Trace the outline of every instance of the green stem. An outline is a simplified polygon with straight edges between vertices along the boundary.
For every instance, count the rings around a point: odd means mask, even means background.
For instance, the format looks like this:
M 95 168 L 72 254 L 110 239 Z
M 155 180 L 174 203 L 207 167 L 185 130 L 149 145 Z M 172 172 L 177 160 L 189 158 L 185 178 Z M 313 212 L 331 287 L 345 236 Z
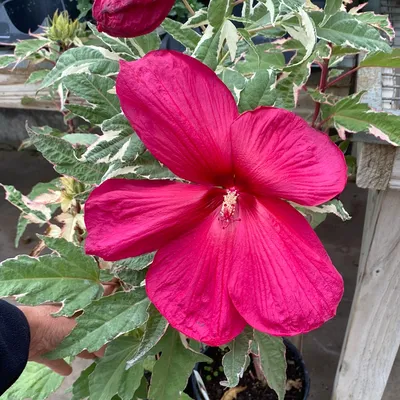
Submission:
M 254 29 L 248 30 L 248 33 L 251 34 L 256 33 L 260 31 L 271 29 L 278 27 L 280 24 L 279 25 L 278 23 L 274 25 L 270 24 L 259 27 Z

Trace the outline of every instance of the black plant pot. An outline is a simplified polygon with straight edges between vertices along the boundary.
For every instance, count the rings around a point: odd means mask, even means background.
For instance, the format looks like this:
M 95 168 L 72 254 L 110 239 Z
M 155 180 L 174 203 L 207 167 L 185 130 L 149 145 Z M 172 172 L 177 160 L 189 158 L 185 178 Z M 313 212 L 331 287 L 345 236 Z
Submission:
M 303 382 L 302 380 L 303 395 L 302 400 L 307 400 L 309 395 L 310 387 L 310 381 L 309 374 L 302 357 L 298 350 L 290 341 L 285 339 L 284 341 L 286 348 L 287 354 L 291 355 L 291 359 L 293 360 L 296 365 L 302 372 Z M 199 389 L 198 383 L 196 378 L 193 373 L 190 379 L 190 383 L 188 386 L 191 390 L 187 391 L 193 396 L 195 400 L 205 400 Z M 199 372 L 200 363 L 195 367 L 195 371 Z M 216 400 L 214 399 L 210 397 L 210 400 Z M 207 354 L 208 350 L 204 353 Z

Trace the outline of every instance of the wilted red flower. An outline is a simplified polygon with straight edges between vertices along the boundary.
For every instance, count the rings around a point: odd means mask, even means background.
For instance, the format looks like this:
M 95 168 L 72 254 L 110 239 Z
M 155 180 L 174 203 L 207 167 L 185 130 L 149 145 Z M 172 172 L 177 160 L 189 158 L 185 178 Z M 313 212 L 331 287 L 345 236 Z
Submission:
M 167 16 L 173 5 L 175 0 L 95 0 L 93 7 L 93 15 L 97 22 L 97 27 L 99 31 L 103 31 L 114 37 L 134 37 L 146 34 L 151 32 L 157 28 Z
M 295 335 L 315 329 L 334 315 L 343 291 L 343 283 L 316 235 L 306 220 L 283 198 L 309 207 L 324 203 L 342 191 L 346 182 L 346 166 L 342 152 L 332 143 L 328 136 L 310 128 L 306 122 L 291 112 L 271 107 L 263 107 L 239 115 L 233 96 L 212 70 L 193 58 L 175 52 L 159 51 L 149 54 L 139 61 L 122 63 L 117 82 L 117 91 L 125 114 L 146 146 L 156 158 L 178 176 L 194 183 L 185 183 L 160 180 L 109 180 L 93 191 L 85 207 L 87 230 L 86 251 L 112 261 L 158 250 L 146 277 L 147 292 L 151 300 L 172 326 L 190 337 L 211 345 L 220 345 L 228 342 L 241 332 L 246 323 L 259 330 L 274 335 Z

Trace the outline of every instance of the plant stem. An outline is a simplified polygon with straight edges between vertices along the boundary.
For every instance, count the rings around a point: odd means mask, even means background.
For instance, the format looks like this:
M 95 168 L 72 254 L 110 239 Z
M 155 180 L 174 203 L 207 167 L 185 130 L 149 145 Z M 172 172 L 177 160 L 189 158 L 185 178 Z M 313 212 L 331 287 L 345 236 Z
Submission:
M 195 15 L 195 12 L 188 2 L 187 0 L 182 0 L 183 3 L 188 11 L 191 15 L 191 16 Z M 205 31 L 206 27 L 203 25 L 200 26 L 200 27 L 203 32 Z
M 326 85 L 326 89 L 332 86 L 347 76 L 352 74 L 359 70 L 362 67 L 358 66 L 357 66 L 343 74 L 338 77 Z
M 254 29 L 248 30 L 248 33 L 253 34 L 251 33 L 256 33 L 263 30 L 272 29 L 278 26 L 278 24 L 272 25 L 273 24 L 268 24 Z
M 324 93 L 327 87 L 327 83 L 329 68 L 329 60 L 327 57 L 322 65 L 322 68 L 320 80 L 319 89 L 321 93 Z M 315 128 L 315 124 L 319 116 L 321 107 L 321 103 L 317 102 L 316 101 L 315 108 L 312 122 L 311 126 Z
M 188 2 L 187 0 L 182 0 L 182 1 L 186 8 L 192 16 L 196 13 L 195 12 Z
M 333 115 L 332 115 L 328 117 L 322 121 L 317 125 L 316 129 L 321 130 L 324 125 L 331 119 L 332 119 Z
M 254 354 L 252 354 L 252 358 L 254 367 L 256 373 L 257 379 L 261 382 L 265 384 L 267 384 L 267 381 L 261 366 L 260 357 Z

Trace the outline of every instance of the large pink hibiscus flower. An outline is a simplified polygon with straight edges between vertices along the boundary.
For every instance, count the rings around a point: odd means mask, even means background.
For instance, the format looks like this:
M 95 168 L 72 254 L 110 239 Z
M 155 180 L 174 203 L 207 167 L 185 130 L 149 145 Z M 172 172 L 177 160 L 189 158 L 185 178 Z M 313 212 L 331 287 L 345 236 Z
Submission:
M 228 89 L 209 68 L 191 57 L 174 52 L 158 51 L 149 54 L 139 61 L 122 63 L 117 82 L 117 91 L 124 113 L 150 152 L 179 177 L 193 183 L 185 183 L 160 180 L 134 180 L 114 179 L 107 181 L 94 190 L 85 206 L 87 230 L 86 251 L 112 261 L 158 250 L 146 278 L 146 288 L 150 299 L 171 325 L 188 336 L 210 345 L 219 345 L 229 342 L 248 324 L 261 331 L 274 335 L 296 335 L 316 328 L 334 316 L 343 291 L 343 283 L 316 235 L 305 219 L 286 200 L 307 206 L 313 206 L 326 202 L 342 191 L 346 182 L 346 167 L 342 153 L 327 136 L 309 127 L 306 122 L 291 112 L 271 107 L 263 107 L 239 115 L 235 101 Z

